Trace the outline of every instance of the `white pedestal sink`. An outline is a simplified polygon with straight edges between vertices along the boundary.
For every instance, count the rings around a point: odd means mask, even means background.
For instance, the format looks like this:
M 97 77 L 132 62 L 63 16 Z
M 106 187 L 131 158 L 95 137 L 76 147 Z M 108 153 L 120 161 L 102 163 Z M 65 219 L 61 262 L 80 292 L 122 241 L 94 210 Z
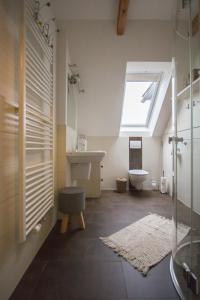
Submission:
M 106 154 L 106 152 L 104 151 L 78 151 L 74 152 L 67 152 L 67 156 L 69 161 L 72 163 L 82 163 L 97 162 L 101 162 L 104 157 Z
M 76 152 L 67 152 L 67 157 L 71 165 L 71 181 L 76 180 L 77 184 L 78 185 L 84 187 L 86 190 L 86 196 L 89 197 L 99 197 L 101 192 L 101 166 L 100 164 L 107 152 L 103 151 L 78 151 Z

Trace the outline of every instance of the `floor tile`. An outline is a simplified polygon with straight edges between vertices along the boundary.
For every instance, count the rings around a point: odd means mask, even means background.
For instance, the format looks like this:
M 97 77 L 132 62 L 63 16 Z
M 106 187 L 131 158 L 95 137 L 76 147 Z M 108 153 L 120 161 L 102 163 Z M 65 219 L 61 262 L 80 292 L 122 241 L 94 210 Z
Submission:
M 44 271 L 41 279 L 38 283 L 36 290 L 45 290 L 46 286 L 51 286 L 51 289 L 54 289 L 58 294 L 58 286 L 60 292 L 66 291 L 66 297 L 71 298 L 89 298 L 94 299 L 101 295 L 102 299 L 105 297 L 116 298 L 125 298 L 127 297 L 125 284 L 123 274 L 122 266 L 120 262 L 96 262 L 92 264 L 90 261 L 79 263 L 68 263 L 57 261 L 59 262 L 50 262 L 47 266 Z
M 171 213 L 170 198 L 157 192 L 142 191 L 142 192 L 120 194 L 115 192 L 108 191 L 104 191 L 101 198 L 97 199 L 88 199 L 86 202 L 86 209 L 85 214 L 86 230 L 83 231 L 71 229 L 67 234 L 60 234 L 60 221 L 56 224 L 13 294 L 10 300 L 41 300 L 134 300 L 179 300 L 171 280 L 169 270 L 169 258 L 165 259 L 149 272 L 148 277 L 144 277 L 123 259 L 102 243 L 99 236 L 107 236 L 120 230 L 150 213 L 157 213 L 170 218 Z
M 169 299 L 178 298 L 178 296 L 173 285 L 170 275 L 169 270 L 169 256 L 161 262 L 151 270 L 149 272 L 145 277 L 139 272 L 135 269 L 127 262 L 122 262 L 124 272 L 127 289 L 128 296 L 129 298 L 152 299 L 159 299 L 167 298 Z
M 17 287 L 15 291 L 10 298 L 10 300 L 27 300 L 31 299 L 32 294 L 35 288 L 36 287 L 41 275 L 45 268 L 47 264 L 47 262 L 39 262 L 33 261 L 33 262 L 28 269 L 25 274 L 25 275 L 20 282 Z
M 111 262 L 120 261 L 123 259 L 119 256 L 113 251 L 110 248 L 103 244 L 101 240 L 99 239 L 88 239 L 86 240 L 87 246 L 87 250 L 86 250 L 84 259 L 86 260 L 99 261 L 104 261 Z

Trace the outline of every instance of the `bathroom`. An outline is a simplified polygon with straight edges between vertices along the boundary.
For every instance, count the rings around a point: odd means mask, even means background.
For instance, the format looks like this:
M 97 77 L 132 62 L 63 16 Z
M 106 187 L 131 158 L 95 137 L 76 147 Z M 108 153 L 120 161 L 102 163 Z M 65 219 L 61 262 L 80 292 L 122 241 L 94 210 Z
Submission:
M 84 0 L 52 0 L 48 2 L 41 0 L 0 0 L 0 192 L 0 300 L 33 299 L 119 300 L 123 299 L 186 300 L 199 299 L 198 282 L 200 277 L 199 262 L 200 195 L 199 184 L 199 115 L 200 25 L 199 21 L 200 9 L 198 0 Z M 161 248 L 160 258 L 145 267 L 138 266 L 125 254 L 112 247 L 108 239 L 149 217 L 158 218 L 160 222 L 170 223 L 172 231 L 166 230 L 171 243 Z M 82 194 L 80 214 L 64 212 L 61 203 L 61 195 L 67 199 L 63 190 L 66 186 L 74 191 L 79 187 Z M 133 104 L 127 92 L 130 85 L 148 83 Z M 126 179 L 122 194 L 117 191 L 116 181 L 119 177 Z M 134 255 L 136 241 L 133 237 L 131 250 Z M 131 184 L 131 171 L 136 173 Z M 134 87 L 134 94 L 140 90 Z M 151 238 L 149 244 L 155 247 Z M 125 252 L 131 255 L 128 247 Z

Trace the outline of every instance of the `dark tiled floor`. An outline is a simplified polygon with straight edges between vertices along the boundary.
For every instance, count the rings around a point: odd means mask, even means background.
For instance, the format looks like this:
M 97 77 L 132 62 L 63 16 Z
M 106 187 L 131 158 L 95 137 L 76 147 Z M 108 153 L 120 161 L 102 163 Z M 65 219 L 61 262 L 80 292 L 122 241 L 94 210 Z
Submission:
M 100 236 L 105 236 L 115 232 L 150 213 L 157 213 L 167 217 L 171 216 L 170 198 L 157 192 L 149 192 L 143 191 L 130 194 L 118 194 L 114 192 L 103 192 L 101 199 L 91 199 L 87 200 L 87 207 L 85 212 L 86 230 L 82 231 L 73 230 L 69 233 L 65 235 L 59 234 L 59 222 L 54 228 L 16 289 L 11 298 L 13 300 L 31 300 L 35 299 L 50 300 L 124 300 L 129 299 L 140 300 L 144 299 L 161 300 L 179 300 L 178 296 L 174 288 L 170 277 L 169 268 L 169 257 L 167 257 L 159 264 L 150 271 L 147 277 L 144 277 L 136 270 L 102 243 L 99 239 Z

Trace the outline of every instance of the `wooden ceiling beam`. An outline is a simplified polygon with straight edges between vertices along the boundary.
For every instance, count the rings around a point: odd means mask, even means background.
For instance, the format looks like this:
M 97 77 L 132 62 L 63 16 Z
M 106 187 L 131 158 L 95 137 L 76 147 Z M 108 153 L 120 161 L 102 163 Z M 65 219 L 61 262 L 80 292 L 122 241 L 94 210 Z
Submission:
M 123 35 L 125 31 L 127 21 L 127 17 L 128 11 L 129 0 L 119 0 L 118 16 L 117 23 L 117 35 Z

